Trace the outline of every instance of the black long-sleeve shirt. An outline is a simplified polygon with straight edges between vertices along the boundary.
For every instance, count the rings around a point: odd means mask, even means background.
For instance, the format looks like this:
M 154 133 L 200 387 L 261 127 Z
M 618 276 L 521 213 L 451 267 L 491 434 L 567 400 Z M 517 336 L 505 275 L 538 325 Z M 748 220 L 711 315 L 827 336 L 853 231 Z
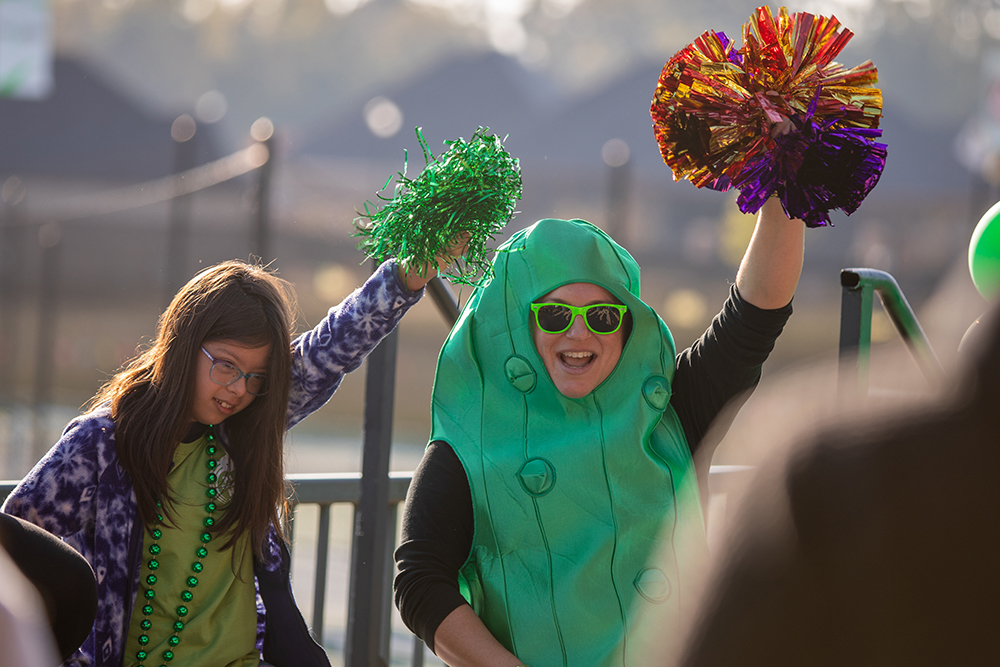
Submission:
M 458 588 L 458 571 L 465 562 L 472 547 L 474 523 L 471 493 L 466 473 L 458 457 L 447 443 L 437 441 L 430 444 L 414 474 L 404 511 L 401 542 L 395 554 L 399 572 L 394 583 L 396 604 L 406 625 L 433 649 L 434 633 L 444 618 L 465 601 Z M 671 403 L 678 415 L 693 455 L 720 410 L 731 400 L 757 384 L 761 369 L 791 313 L 791 304 L 777 310 L 762 310 L 743 300 L 734 285 L 722 310 L 699 340 L 677 356 Z

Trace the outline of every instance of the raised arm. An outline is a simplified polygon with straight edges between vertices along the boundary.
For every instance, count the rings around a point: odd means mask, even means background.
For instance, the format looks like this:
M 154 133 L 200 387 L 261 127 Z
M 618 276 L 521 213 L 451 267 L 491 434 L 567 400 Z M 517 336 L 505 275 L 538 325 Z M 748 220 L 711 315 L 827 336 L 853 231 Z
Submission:
M 338 305 L 330 309 L 326 317 L 315 327 L 299 336 L 292 344 L 293 365 L 286 427 L 290 428 L 328 401 L 339 386 L 345 374 L 355 370 L 382 339 L 394 329 L 407 310 L 418 301 L 423 292 L 410 292 L 404 285 L 396 260 L 389 260 L 381 265 L 362 287 L 350 294 Z
M 785 215 L 778 197 L 770 197 L 758 213 L 757 222 L 750 242 L 737 273 L 736 286 L 744 300 L 758 308 L 772 310 L 786 306 L 792 299 L 796 290 L 803 263 L 805 224 L 800 220 L 789 220 Z
M 343 376 L 359 367 L 364 359 L 386 335 L 394 329 L 407 310 L 420 299 L 425 284 L 464 252 L 466 245 L 460 238 L 435 265 L 428 265 L 422 269 L 412 266 L 409 260 L 389 260 L 382 264 L 363 286 L 345 298 L 342 303 L 330 309 L 326 318 L 311 330 L 304 333 L 292 343 L 293 360 L 292 379 L 286 427 L 290 428 L 327 402 L 339 386 Z

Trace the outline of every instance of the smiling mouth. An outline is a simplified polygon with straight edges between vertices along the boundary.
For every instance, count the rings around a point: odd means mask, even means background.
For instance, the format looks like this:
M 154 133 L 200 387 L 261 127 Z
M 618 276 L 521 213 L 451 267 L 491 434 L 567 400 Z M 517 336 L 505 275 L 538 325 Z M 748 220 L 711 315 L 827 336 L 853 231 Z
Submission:
M 565 352 L 559 354 L 560 359 L 564 365 L 570 368 L 585 368 L 594 362 L 595 356 L 593 352 Z
M 229 411 L 234 410 L 235 406 L 231 404 L 216 398 L 215 400 L 224 411 Z

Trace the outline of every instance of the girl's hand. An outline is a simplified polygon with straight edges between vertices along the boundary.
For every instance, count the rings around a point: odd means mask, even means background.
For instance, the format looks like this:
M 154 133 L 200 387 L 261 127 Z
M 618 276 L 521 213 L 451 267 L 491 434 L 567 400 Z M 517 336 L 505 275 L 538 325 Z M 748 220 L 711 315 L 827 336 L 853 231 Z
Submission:
M 438 256 L 435 263 L 415 267 L 411 266 L 409 257 L 399 262 L 399 274 L 407 289 L 414 292 L 421 290 L 431 279 L 448 268 L 454 261 L 465 253 L 469 237 L 469 233 L 463 233 L 456 238 L 443 255 Z

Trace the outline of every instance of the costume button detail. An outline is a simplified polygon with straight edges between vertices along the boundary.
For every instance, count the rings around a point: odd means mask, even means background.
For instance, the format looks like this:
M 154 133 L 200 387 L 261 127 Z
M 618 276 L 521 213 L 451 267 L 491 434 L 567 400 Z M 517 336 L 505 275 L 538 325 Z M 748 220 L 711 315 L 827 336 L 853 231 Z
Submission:
M 671 396 L 670 385 L 666 378 L 660 375 L 652 375 L 645 381 L 642 391 L 644 397 L 648 405 L 655 410 L 662 412 L 666 409 Z
M 634 585 L 641 596 L 649 602 L 658 604 L 664 602 L 670 597 L 671 591 L 671 585 L 665 574 L 659 568 L 646 568 L 641 570 L 634 581 Z
M 546 459 L 534 458 L 527 461 L 518 472 L 518 479 L 525 492 L 534 497 L 540 497 L 546 495 L 555 485 L 555 469 Z
M 511 385 L 521 392 L 526 393 L 530 392 L 535 387 L 536 381 L 536 374 L 533 368 L 527 360 L 522 357 L 517 355 L 513 355 L 505 362 L 505 370 L 506 376 Z

